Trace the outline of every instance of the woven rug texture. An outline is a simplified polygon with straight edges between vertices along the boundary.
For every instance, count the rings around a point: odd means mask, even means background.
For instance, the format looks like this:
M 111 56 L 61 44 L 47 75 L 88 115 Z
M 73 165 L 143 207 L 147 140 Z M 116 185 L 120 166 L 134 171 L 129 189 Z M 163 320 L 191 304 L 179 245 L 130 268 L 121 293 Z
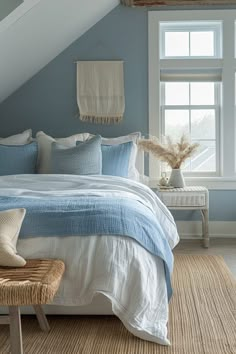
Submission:
M 222 257 L 209 255 L 176 255 L 173 282 L 174 294 L 170 303 L 169 324 L 168 328 L 171 347 L 162 346 L 136 338 L 126 330 L 119 319 L 113 316 L 47 316 L 52 330 L 48 334 L 41 331 L 34 316 L 22 316 L 23 344 L 25 354 L 94 354 L 183 354 L 236 354 L 236 281 L 228 269 Z M 0 325 L 0 354 L 9 353 L 9 325 Z

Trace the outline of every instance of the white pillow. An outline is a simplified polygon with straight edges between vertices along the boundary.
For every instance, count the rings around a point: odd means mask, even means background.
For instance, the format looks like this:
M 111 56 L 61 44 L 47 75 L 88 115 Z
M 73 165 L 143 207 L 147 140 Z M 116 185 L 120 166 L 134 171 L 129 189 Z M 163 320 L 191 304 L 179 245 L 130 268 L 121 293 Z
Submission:
M 2 211 L 0 213 L 0 266 L 21 267 L 25 265 L 26 261 L 19 255 L 17 255 L 16 247 L 17 241 L 21 227 L 26 211 L 25 209 L 21 208 L 19 209 L 13 209 Z
M 138 166 L 136 165 L 137 159 L 138 150 L 137 145 L 137 140 L 141 138 L 141 134 L 140 132 L 136 132 L 123 136 L 121 136 L 113 138 L 106 138 L 102 137 L 102 144 L 107 145 L 117 145 L 128 142 L 133 142 L 132 148 L 130 156 L 128 171 L 128 177 L 131 179 L 138 181 L 139 179 L 139 172 L 136 167 Z M 94 135 L 90 134 L 90 138 Z
M 4 138 L 0 138 L 0 144 L 9 145 L 22 145 L 27 144 L 31 142 L 32 134 L 32 130 L 30 129 L 27 130 L 21 133 Z
M 36 134 L 36 139 L 38 144 L 38 148 L 39 154 L 38 152 L 37 172 L 42 174 L 46 174 L 50 173 L 51 148 L 51 143 L 56 142 L 60 144 L 68 147 L 72 147 L 76 146 L 76 141 L 84 141 L 88 139 L 89 137 L 89 133 L 85 133 L 77 134 L 67 137 L 63 138 L 54 138 L 48 135 L 47 135 L 42 131 L 41 131 Z

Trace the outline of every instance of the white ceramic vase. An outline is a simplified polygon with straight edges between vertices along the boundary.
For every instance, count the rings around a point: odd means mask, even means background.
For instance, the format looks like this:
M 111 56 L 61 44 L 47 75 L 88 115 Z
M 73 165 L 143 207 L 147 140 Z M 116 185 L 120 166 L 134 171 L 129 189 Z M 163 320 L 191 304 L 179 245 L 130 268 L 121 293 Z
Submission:
M 183 174 L 181 169 L 172 169 L 172 171 L 169 180 L 168 184 L 169 186 L 173 186 L 175 188 L 181 188 L 185 187 L 185 182 Z

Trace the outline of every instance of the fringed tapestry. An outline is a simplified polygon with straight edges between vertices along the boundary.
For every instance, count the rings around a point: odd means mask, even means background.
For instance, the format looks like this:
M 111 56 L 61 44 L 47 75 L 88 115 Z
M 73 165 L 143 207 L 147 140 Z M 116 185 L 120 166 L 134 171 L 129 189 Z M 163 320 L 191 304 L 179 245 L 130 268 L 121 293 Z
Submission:
M 124 85 L 123 61 L 79 61 L 77 64 L 77 101 L 80 113 L 80 119 L 85 122 L 104 124 L 120 123 L 123 118 L 125 108 Z

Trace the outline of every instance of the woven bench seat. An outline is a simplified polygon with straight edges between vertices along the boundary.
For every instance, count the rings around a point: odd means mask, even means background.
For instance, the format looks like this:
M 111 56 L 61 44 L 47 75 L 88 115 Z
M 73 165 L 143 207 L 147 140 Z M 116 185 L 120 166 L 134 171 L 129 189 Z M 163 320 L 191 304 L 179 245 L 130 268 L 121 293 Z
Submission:
M 38 321 L 42 330 L 47 331 L 50 329 L 48 323 L 41 306 L 42 304 L 46 304 L 52 301 L 57 290 L 60 284 L 61 279 L 64 272 L 64 264 L 61 260 L 47 259 L 39 259 L 35 260 L 28 260 L 25 266 L 20 268 L 0 267 L 0 306 L 9 306 L 9 316 L 0 316 L 0 324 L 10 324 L 11 354 L 23 354 L 23 349 L 21 327 L 20 311 L 19 306 L 27 305 L 31 305 L 34 307 Z
M 59 260 L 47 259 L 49 260 L 28 260 L 25 266 L 21 268 L 0 267 L 0 305 L 5 306 L 17 306 L 41 304 L 45 304 L 51 302 L 59 286 L 62 275 L 64 271 L 64 263 Z

